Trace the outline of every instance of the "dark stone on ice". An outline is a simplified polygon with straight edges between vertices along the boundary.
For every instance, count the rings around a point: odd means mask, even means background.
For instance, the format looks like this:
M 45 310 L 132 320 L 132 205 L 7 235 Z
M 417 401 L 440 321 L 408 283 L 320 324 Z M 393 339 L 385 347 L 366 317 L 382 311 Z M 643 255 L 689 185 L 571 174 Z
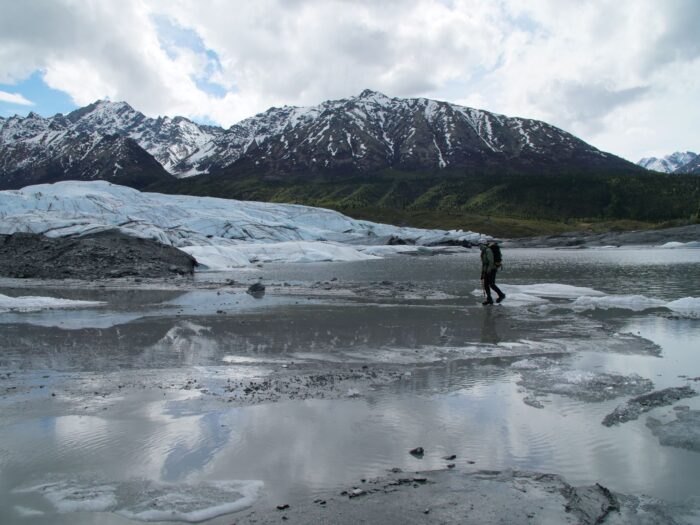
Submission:
M 422 457 L 424 455 L 424 451 L 423 447 L 417 447 L 415 448 L 410 450 L 409 453 L 414 456 L 418 457 Z
M 290 505 L 288 504 L 280 504 L 275 507 L 279 510 L 285 510 L 290 508 Z
M 453 454 L 451 455 L 443 456 L 443 458 L 442 459 L 450 461 L 453 460 L 455 460 L 457 456 Z
M 264 295 L 265 291 L 265 286 L 258 282 L 253 284 L 247 289 L 247 293 L 253 296 L 254 297 L 261 297 Z

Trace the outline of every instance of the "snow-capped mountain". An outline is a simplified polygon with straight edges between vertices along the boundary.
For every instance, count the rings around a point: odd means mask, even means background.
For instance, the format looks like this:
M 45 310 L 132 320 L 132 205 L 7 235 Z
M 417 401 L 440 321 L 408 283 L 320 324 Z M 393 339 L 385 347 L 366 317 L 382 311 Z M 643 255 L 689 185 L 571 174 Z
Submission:
M 43 118 L 33 113 L 25 117 L 0 118 L 0 186 L 14 187 L 25 179 L 27 183 L 73 178 L 114 180 L 115 173 L 128 168 L 121 158 L 114 157 L 111 165 L 101 153 L 102 164 L 93 166 L 89 164 L 94 148 L 108 137 L 143 149 L 144 156 L 152 156 L 167 172 L 178 178 L 208 173 L 213 176 L 249 173 L 282 175 L 293 174 L 368 173 L 387 168 L 409 171 L 441 169 L 521 172 L 606 170 L 635 169 L 631 163 L 595 148 L 563 130 L 540 121 L 516 118 L 423 98 L 392 98 L 367 89 L 358 96 L 325 102 L 317 106 L 272 108 L 226 129 L 197 124 L 183 117 L 148 118 L 124 102 L 99 101 L 69 114 Z
M 14 117 L 0 120 L 0 188 L 15 188 L 38 182 L 49 182 L 68 178 L 86 180 L 108 180 L 138 187 L 169 178 L 159 163 L 132 139 L 118 134 L 102 134 L 96 131 L 82 132 L 70 128 L 65 117 L 58 115 L 46 120 L 33 112 L 24 118 Z
M 699 157 L 695 152 L 685 151 L 687 152 L 676 152 L 661 158 L 651 157 L 642 158 L 637 164 L 647 169 L 664 173 L 688 173 L 686 166 Z
M 114 135 L 132 140 L 157 160 L 160 165 L 172 174 L 179 175 L 174 166 L 197 151 L 219 134 L 223 133 L 223 129 L 211 126 L 199 125 L 183 117 L 171 117 L 148 118 L 124 102 L 99 101 L 65 115 L 60 114 L 45 119 L 32 112 L 25 118 L 15 116 L 7 119 L 0 119 L 0 168 L 5 175 L 18 170 L 25 172 L 32 166 L 39 167 L 47 163 L 63 165 L 68 172 L 73 162 L 66 162 L 65 158 L 81 158 L 84 153 L 103 138 Z M 73 152 L 71 147 L 78 142 L 83 142 L 81 151 Z M 98 171 L 99 177 L 111 180 L 107 175 Z M 114 164 L 123 164 L 115 157 Z M 57 161 L 57 156 L 65 159 Z
M 501 169 L 514 171 L 540 169 L 544 167 L 575 169 L 597 167 L 629 168 L 631 164 L 610 154 L 601 151 L 560 129 L 540 121 L 507 117 L 489 112 L 423 98 L 392 98 L 366 89 L 359 96 L 326 102 L 316 106 L 304 108 L 294 107 L 273 108 L 233 126 L 183 163 L 199 172 L 261 172 L 269 174 L 343 172 L 369 172 L 389 167 L 405 170 L 439 170 L 445 168 Z
M 684 164 L 676 170 L 676 173 L 695 174 L 700 175 L 700 155 L 696 155 L 695 157 L 688 162 Z

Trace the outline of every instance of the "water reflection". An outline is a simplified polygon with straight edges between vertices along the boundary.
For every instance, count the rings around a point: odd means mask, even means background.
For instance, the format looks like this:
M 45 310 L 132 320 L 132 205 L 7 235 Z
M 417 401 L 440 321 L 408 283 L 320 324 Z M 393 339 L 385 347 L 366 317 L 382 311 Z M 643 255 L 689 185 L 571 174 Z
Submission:
M 480 340 L 482 343 L 495 344 L 499 343 L 501 339 L 498 334 L 497 324 L 499 323 L 501 315 L 497 308 L 488 306 L 483 308 L 481 316 L 482 317 L 481 332 Z

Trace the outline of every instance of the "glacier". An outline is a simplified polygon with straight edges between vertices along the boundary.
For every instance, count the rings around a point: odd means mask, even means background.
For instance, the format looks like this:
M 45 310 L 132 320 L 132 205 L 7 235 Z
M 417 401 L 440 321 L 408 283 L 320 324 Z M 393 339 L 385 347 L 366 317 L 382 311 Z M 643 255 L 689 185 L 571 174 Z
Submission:
M 398 250 L 371 249 L 386 244 L 393 238 L 418 247 L 452 244 L 472 245 L 491 238 L 479 233 L 457 230 L 431 230 L 394 226 L 353 219 L 332 210 L 298 205 L 239 201 L 219 198 L 148 193 L 102 181 L 65 181 L 52 184 L 29 186 L 19 190 L 0 191 L 0 234 L 31 233 L 55 237 L 77 236 L 115 229 L 126 235 L 152 239 L 191 253 L 204 270 L 223 270 L 242 267 L 263 262 L 301 262 L 365 260 L 402 252 Z

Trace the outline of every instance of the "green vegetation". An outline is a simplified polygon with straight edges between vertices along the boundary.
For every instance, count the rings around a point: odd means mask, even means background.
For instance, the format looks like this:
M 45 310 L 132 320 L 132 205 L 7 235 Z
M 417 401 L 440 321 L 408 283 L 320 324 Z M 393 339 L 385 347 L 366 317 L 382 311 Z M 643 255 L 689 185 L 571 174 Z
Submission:
M 619 174 L 579 174 L 575 173 L 513 174 L 486 173 L 470 174 L 456 172 L 410 173 L 386 170 L 377 173 L 352 176 L 300 177 L 232 176 L 205 176 L 149 186 L 148 190 L 195 195 L 206 195 L 249 200 L 303 204 L 334 209 L 353 217 L 402 225 L 422 227 L 461 228 L 509 237 L 559 233 L 575 230 L 637 229 L 697 222 L 700 211 L 700 177 L 649 173 Z

